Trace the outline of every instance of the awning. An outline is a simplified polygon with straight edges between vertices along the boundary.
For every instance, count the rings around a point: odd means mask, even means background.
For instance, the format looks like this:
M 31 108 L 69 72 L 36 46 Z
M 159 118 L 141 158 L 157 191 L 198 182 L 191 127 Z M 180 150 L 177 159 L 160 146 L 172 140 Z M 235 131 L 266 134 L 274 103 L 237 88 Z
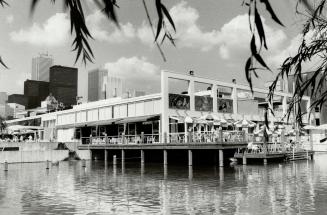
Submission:
M 118 121 L 118 119 L 110 119 L 108 120 L 104 120 L 88 122 L 82 122 L 73 124 L 57 125 L 56 127 L 57 129 L 64 128 L 70 128 L 79 127 L 90 126 L 105 125 L 110 124 L 114 122 Z
M 146 116 L 134 117 L 130 117 L 122 119 L 117 121 L 117 123 L 124 123 L 139 122 L 143 122 L 148 120 L 149 119 L 155 117 L 153 116 L 158 116 L 156 115 L 152 115 L 150 116 Z

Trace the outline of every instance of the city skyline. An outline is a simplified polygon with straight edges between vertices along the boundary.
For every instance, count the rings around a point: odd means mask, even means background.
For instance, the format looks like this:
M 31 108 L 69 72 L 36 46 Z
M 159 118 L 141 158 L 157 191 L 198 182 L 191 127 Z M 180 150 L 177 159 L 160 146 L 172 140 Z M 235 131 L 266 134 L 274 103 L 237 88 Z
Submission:
M 1 25 L 8 34 L 0 34 L 3 58 L 11 69 L 0 68 L 0 91 L 6 91 L 10 93 L 22 93 L 22 82 L 29 78 L 31 58 L 41 52 L 48 52 L 52 54 L 57 64 L 78 68 L 80 76 L 78 94 L 86 100 L 87 92 L 83 86 L 87 83 L 87 71 L 105 65 L 109 66 L 126 77 L 133 76 L 133 83 L 143 86 L 147 83 L 158 83 L 161 70 L 169 70 L 174 72 L 186 74 L 190 70 L 194 70 L 196 75 L 227 81 L 237 78 L 238 83 L 246 83 L 244 75 L 244 66 L 246 58 L 249 54 L 250 33 L 248 28 L 247 11 L 237 2 L 224 1 L 220 4 L 214 1 L 204 4 L 194 1 L 169 1 L 165 2 L 176 24 L 177 29 L 176 38 L 176 48 L 167 43 L 162 46 L 168 61 L 163 61 L 157 49 L 153 44 L 153 37 L 148 26 L 144 10 L 140 2 L 121 2 L 120 9 L 117 10 L 121 27 L 120 31 L 101 14 L 96 9 L 92 2 L 86 1 L 85 8 L 87 23 L 94 38 L 90 43 L 95 54 L 95 64 L 89 63 L 85 66 L 80 62 L 74 65 L 76 53 L 71 51 L 71 42 L 73 38 L 69 33 L 69 24 L 68 15 L 64 13 L 60 3 L 52 5 L 47 2 L 40 2 L 33 16 L 29 16 L 29 2 L 17 3 L 9 0 L 10 7 L 3 9 Z M 299 26 L 296 20 L 296 14 L 286 13 L 287 9 L 293 6 L 292 1 L 275 1 L 271 3 L 287 28 L 282 28 L 273 23 L 268 16 L 264 16 L 264 25 L 266 26 L 269 51 L 265 55 L 270 66 L 274 69 L 288 54 L 293 52 L 299 40 Z M 255 81 L 255 85 L 262 86 L 262 82 L 272 79 L 273 73 L 263 72 L 259 81 Z M 154 5 L 149 4 L 154 22 L 156 17 Z M 149 88 L 155 88 L 159 84 L 153 84 Z M 244 37 L 239 37 L 241 31 Z M 16 53 L 16 49 L 21 51 Z

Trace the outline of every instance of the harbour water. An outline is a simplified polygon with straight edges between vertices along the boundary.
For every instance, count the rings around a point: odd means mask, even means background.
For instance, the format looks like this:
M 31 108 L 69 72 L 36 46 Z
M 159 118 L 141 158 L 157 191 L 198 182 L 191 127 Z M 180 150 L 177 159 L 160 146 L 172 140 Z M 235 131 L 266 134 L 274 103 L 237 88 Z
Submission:
M 184 165 L 169 165 L 165 168 L 162 164 L 150 164 L 146 163 L 143 167 L 139 162 L 127 163 L 123 166 L 118 163 L 116 168 L 110 164 L 106 165 L 101 161 L 87 162 L 86 168 L 82 168 L 81 161 L 70 161 L 60 162 L 60 166 L 51 166 L 50 170 L 46 170 L 45 163 L 32 163 L 10 164 L 8 172 L 3 171 L 3 165 L 0 166 L 0 214 L 156 214 L 325 214 L 327 210 L 327 167 L 326 163 L 327 154 L 316 154 L 314 161 L 301 161 L 279 164 L 238 166 L 220 168 L 213 166 L 197 166 L 190 168 Z

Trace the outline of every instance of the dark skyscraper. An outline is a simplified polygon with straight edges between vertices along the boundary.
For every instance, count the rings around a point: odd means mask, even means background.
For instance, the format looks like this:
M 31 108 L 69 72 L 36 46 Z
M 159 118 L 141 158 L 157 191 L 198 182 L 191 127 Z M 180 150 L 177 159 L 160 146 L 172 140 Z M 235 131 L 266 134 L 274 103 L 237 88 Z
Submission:
M 66 107 L 68 106 L 75 105 L 76 103 L 77 92 L 78 76 L 78 69 L 76 68 L 61 66 L 56 65 L 51 67 L 50 68 L 50 75 L 49 92 L 56 98 L 58 102 L 62 102 Z
M 45 100 L 45 99 L 49 94 L 49 82 L 30 80 L 26 80 L 24 83 L 24 95 L 28 97 L 28 106 L 25 108 L 29 109 L 39 107 L 41 106 L 41 102 Z

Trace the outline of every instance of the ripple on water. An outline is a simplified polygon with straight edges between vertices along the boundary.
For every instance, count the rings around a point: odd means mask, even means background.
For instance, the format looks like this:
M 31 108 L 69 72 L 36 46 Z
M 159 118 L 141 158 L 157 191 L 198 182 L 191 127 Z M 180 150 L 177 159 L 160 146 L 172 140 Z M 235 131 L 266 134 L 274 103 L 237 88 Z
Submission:
M 327 209 L 325 201 L 327 197 L 327 166 L 323 164 L 327 158 L 326 154 L 315 155 L 315 161 L 302 161 L 278 165 L 256 166 L 236 166 L 231 168 L 227 167 L 222 170 L 215 167 L 194 167 L 190 170 L 184 166 L 176 166 L 170 165 L 164 175 L 165 169 L 159 164 L 146 164 L 142 170 L 138 163 L 128 164 L 123 169 L 118 165 L 115 169 L 111 166 L 105 167 L 102 162 L 87 163 L 88 168 L 82 169 L 79 162 L 61 162 L 59 167 L 54 166 L 47 172 L 42 163 L 26 164 L 10 164 L 10 172 L 0 174 L 0 214 L 139 214 L 291 214 L 324 214 Z

